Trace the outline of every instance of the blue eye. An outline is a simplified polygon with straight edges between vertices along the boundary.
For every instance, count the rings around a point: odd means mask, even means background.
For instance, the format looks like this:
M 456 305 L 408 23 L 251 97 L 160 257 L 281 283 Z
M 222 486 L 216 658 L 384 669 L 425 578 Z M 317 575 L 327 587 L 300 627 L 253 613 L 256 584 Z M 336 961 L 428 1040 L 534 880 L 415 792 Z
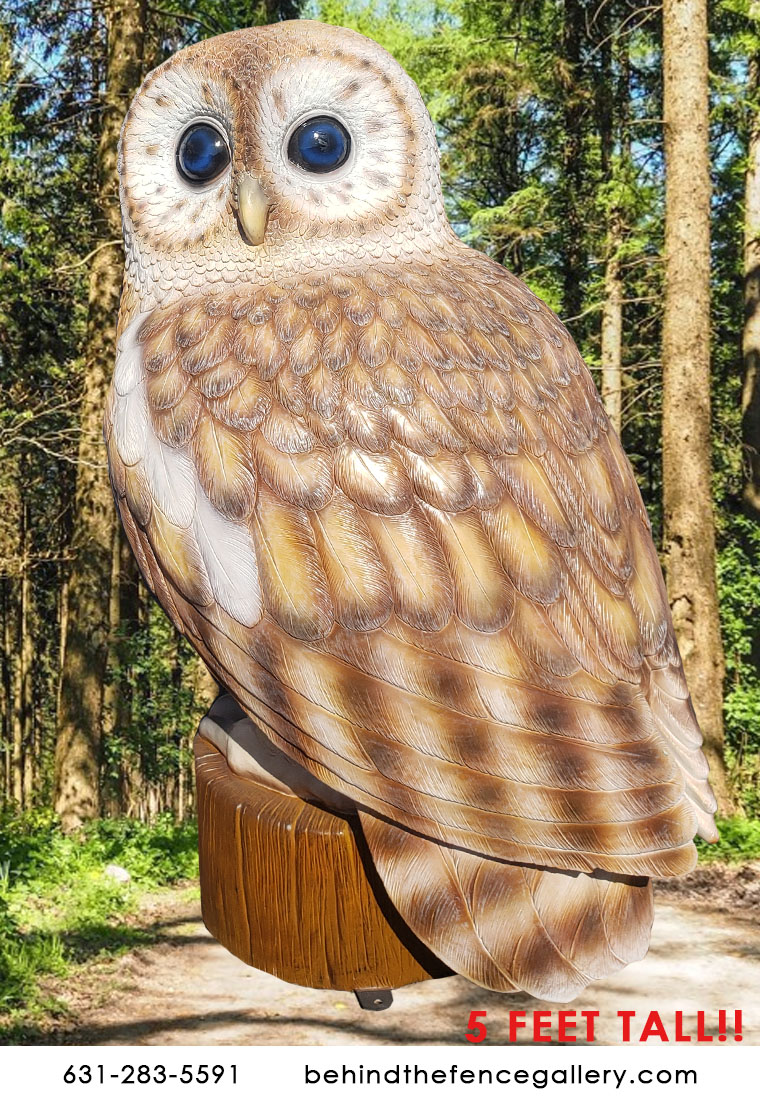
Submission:
M 189 182 L 199 184 L 208 183 L 217 177 L 226 168 L 230 161 L 230 152 L 226 139 L 219 129 L 208 123 L 202 122 L 189 127 L 182 136 L 177 151 L 177 164 L 180 174 Z
M 301 124 L 292 134 L 288 143 L 288 158 L 299 167 L 314 173 L 324 173 L 332 171 L 344 164 L 348 158 L 351 148 L 350 137 L 343 125 L 336 119 L 329 117 L 314 117 Z

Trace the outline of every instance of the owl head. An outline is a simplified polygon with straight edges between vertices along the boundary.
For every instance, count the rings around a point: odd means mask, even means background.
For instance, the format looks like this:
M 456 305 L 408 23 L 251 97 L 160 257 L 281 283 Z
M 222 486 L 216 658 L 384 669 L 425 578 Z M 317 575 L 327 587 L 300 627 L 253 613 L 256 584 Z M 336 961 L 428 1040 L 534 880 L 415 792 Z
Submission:
M 432 125 L 415 84 L 387 52 L 356 32 L 304 20 L 233 32 L 188 47 L 149 74 L 133 100 L 122 130 L 119 163 L 127 262 L 127 283 L 143 307 L 203 286 L 274 278 L 278 273 L 336 267 L 364 257 L 402 258 L 432 252 L 443 234 L 450 236 L 441 197 L 437 147 Z

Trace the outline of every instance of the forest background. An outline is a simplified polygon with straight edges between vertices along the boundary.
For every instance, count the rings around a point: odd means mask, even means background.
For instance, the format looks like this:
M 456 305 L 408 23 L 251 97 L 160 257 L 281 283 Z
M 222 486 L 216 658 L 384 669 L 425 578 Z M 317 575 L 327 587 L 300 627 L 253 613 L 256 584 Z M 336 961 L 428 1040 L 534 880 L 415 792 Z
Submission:
M 37 971 L 62 969 L 131 898 L 100 874 L 110 860 L 127 865 L 135 882 L 152 885 L 194 873 L 192 734 L 216 689 L 204 667 L 173 629 L 142 584 L 113 509 L 100 434 L 104 392 L 111 375 L 122 262 L 116 162 L 118 131 L 134 90 L 147 72 L 180 47 L 226 30 L 303 15 L 358 29 L 388 48 L 418 83 L 438 130 L 448 215 L 460 236 L 522 276 L 565 320 L 582 350 L 635 470 L 661 551 L 676 628 L 720 803 L 722 840 L 712 858 L 758 857 L 760 845 L 760 2 L 715 0 L 693 0 L 440 0 L 228 0 L 0 0 L 0 1011 L 29 998 Z

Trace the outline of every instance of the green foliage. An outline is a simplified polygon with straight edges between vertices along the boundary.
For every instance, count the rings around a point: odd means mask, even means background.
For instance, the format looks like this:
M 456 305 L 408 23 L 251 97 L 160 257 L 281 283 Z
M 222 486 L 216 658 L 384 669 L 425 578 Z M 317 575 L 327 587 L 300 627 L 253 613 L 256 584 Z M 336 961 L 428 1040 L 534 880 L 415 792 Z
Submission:
M 194 823 L 178 824 L 165 814 L 150 825 L 127 819 L 94 821 L 79 836 L 64 836 L 52 811 L 0 816 L 0 1013 L 22 1005 L 34 1005 L 38 997 L 38 977 L 48 974 L 63 975 L 71 965 L 106 951 L 110 953 L 132 946 L 142 935 L 123 924 L 143 892 L 197 876 L 197 832 Z M 123 884 L 105 873 L 109 863 L 127 869 L 132 879 Z
M 190 743 L 203 711 L 195 695 L 193 678 L 195 657 L 188 645 L 179 639 L 170 621 L 155 601 L 150 599 L 141 626 L 124 629 L 113 637 L 114 656 L 109 665 L 106 683 L 112 683 L 122 714 L 113 731 L 106 735 L 103 775 L 106 786 L 117 787 L 126 772 L 138 774 L 146 785 L 156 786 L 174 779 L 180 768 L 187 769 L 191 759 Z
M 742 514 L 734 513 L 729 526 L 724 526 L 718 560 L 718 583 L 726 665 L 726 686 L 725 713 L 728 763 L 731 775 L 746 810 L 756 816 L 760 816 L 760 676 L 758 669 L 760 650 L 760 526 Z
M 1 894 L 7 898 L 18 886 L 28 893 L 46 895 L 53 886 L 64 885 L 68 888 L 74 879 L 99 875 L 107 864 L 114 863 L 126 869 L 135 884 L 142 888 L 148 888 L 191 877 L 197 873 L 197 830 L 193 823 L 177 823 L 166 813 L 149 825 L 129 818 L 107 819 L 90 822 L 80 834 L 66 835 L 62 832 L 57 818 L 51 810 L 35 810 L 19 814 L 8 812 L 0 817 L 0 866 L 3 870 Z
M 197 876 L 198 866 L 197 843 L 197 827 L 194 821 L 179 824 L 168 814 L 163 814 L 149 825 L 125 818 L 109 819 L 94 822 L 85 829 L 85 847 L 89 848 L 92 858 L 96 865 L 114 863 L 124 867 L 140 887 L 154 887 Z
M 720 838 L 716 844 L 707 844 L 700 840 L 696 841 L 701 863 L 737 863 L 760 859 L 760 820 L 749 820 L 745 817 L 737 816 L 717 821 Z

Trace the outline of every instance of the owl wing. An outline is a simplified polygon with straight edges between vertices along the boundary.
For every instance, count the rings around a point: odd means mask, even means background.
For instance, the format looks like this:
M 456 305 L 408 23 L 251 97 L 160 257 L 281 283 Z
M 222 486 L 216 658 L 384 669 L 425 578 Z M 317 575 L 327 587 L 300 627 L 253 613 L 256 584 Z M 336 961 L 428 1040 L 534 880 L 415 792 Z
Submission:
M 113 484 L 124 525 L 146 579 L 169 614 L 265 732 L 315 777 L 355 800 L 368 821 L 391 822 L 425 839 L 492 858 L 570 871 L 673 876 L 693 866 L 695 823 L 709 836 L 714 805 L 645 510 L 625 455 L 602 410 L 589 373 L 560 321 L 516 279 L 483 257 L 461 251 L 447 266 L 378 267 L 177 302 L 134 321 L 122 337 L 106 425 Z

